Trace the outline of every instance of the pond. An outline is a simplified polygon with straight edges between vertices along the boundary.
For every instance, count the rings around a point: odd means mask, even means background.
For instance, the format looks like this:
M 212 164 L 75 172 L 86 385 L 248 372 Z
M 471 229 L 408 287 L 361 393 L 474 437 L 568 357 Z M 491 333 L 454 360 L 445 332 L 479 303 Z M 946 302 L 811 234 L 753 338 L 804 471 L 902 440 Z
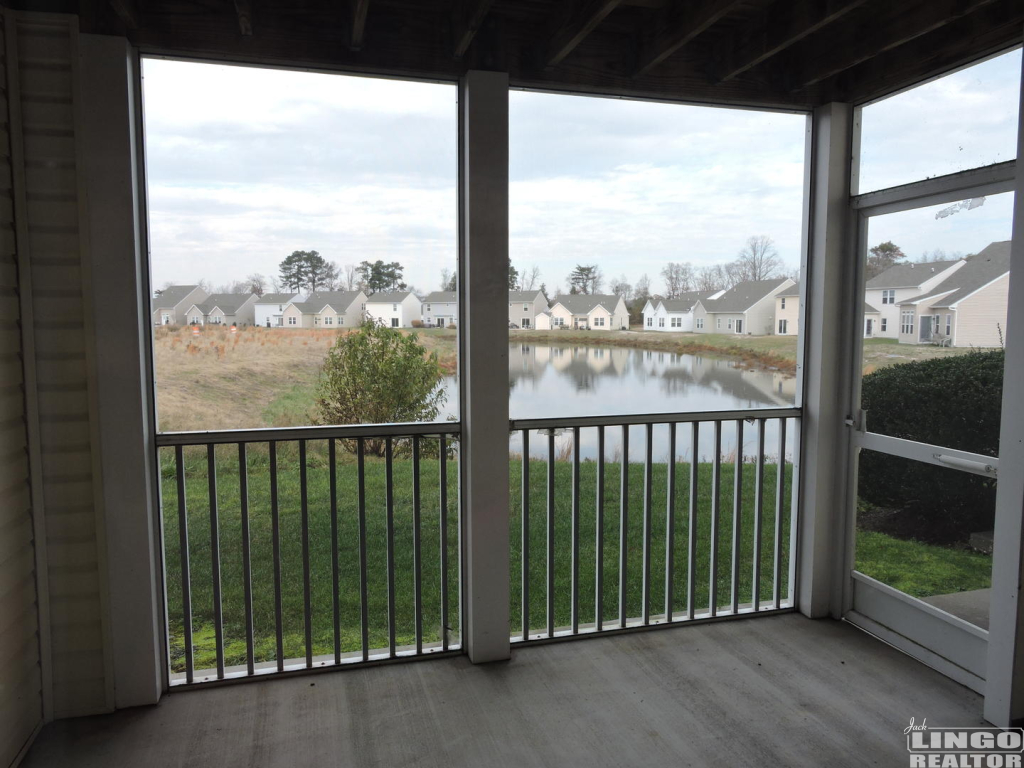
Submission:
M 796 377 L 776 370 L 752 369 L 737 361 L 702 355 L 680 354 L 664 351 L 573 344 L 559 345 L 524 343 L 509 343 L 510 418 L 515 419 L 655 413 L 680 413 L 793 407 L 796 399 Z M 680 425 L 677 432 L 677 459 L 686 462 L 693 451 L 689 425 Z M 645 450 L 644 426 L 630 428 L 630 460 L 642 461 Z M 582 459 L 596 457 L 597 429 L 583 429 L 580 438 Z M 702 459 L 714 452 L 713 428 L 709 423 L 700 429 L 698 449 Z M 621 428 L 606 429 L 606 455 L 612 460 L 621 450 Z M 736 448 L 736 426 L 733 421 L 722 426 L 722 451 L 730 455 Z M 757 450 L 756 423 L 744 425 L 743 456 L 752 456 Z M 655 428 L 655 457 L 667 458 L 668 428 L 661 424 Z M 445 381 L 449 394 L 443 419 L 457 410 L 457 393 L 454 378 Z M 766 430 L 766 453 L 777 452 L 778 437 L 777 421 L 771 421 Z M 531 435 L 531 456 L 546 457 L 547 445 L 543 435 Z M 558 435 L 557 448 L 562 451 L 571 439 L 571 430 Z M 514 436 L 510 450 L 521 452 L 521 440 Z M 793 438 L 791 424 L 787 440 Z

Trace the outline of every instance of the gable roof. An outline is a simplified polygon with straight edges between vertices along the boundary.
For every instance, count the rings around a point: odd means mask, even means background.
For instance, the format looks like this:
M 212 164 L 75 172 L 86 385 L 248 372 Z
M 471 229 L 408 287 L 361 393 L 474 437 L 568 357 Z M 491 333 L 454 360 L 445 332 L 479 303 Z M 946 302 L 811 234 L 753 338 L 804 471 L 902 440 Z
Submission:
M 359 295 L 361 291 L 317 291 L 312 293 L 302 302 L 294 302 L 301 311 L 316 313 L 321 311 L 329 305 L 336 311 L 346 312 Z
M 610 313 L 613 313 L 620 299 L 618 295 L 590 294 L 570 294 L 557 297 L 555 302 L 563 305 L 572 315 L 586 315 L 600 305 Z
M 865 302 L 864 305 L 864 310 L 865 314 L 880 314 L 879 310 L 876 309 L 869 304 Z
M 373 294 L 367 297 L 367 303 L 400 303 L 413 293 L 409 291 L 401 291 L 399 292 L 381 292 Z
M 226 314 L 233 314 L 244 304 L 255 296 L 251 294 L 213 294 L 209 296 L 201 302 L 195 305 L 205 314 L 209 314 L 214 308 L 218 308 Z
M 152 309 L 172 308 L 188 297 L 188 295 L 199 287 L 196 285 L 186 285 L 182 286 L 170 286 L 163 290 L 159 296 L 153 297 L 152 302 Z
M 421 300 L 425 303 L 457 303 L 457 292 L 451 291 L 436 291 L 429 294 Z
M 759 301 L 774 294 L 783 287 L 784 283 L 789 282 L 789 278 L 777 278 L 768 280 L 740 282 L 726 292 L 719 299 L 702 299 L 701 302 L 708 313 L 742 313 Z
M 697 302 L 703 299 L 709 299 L 717 292 L 711 291 L 691 291 L 682 293 L 679 297 L 672 299 L 663 299 L 658 302 L 669 312 L 690 312 Z
M 930 278 L 942 272 L 957 263 L 957 260 L 920 263 L 897 264 L 867 281 L 866 289 L 884 289 L 917 287 Z
M 966 263 L 944 280 L 929 293 L 914 297 L 900 303 L 918 303 L 936 298 L 941 300 L 931 306 L 938 308 L 947 308 L 966 298 L 1010 270 L 1011 241 L 1000 241 L 991 243 L 978 253 L 966 259 Z
M 523 302 L 528 303 L 535 301 L 538 296 L 543 296 L 543 294 L 540 290 L 522 291 L 514 291 L 510 290 L 508 293 L 509 301 L 511 303 Z
M 287 304 L 300 294 L 296 293 L 266 293 L 259 297 L 255 303 L 260 304 Z
M 798 280 L 791 286 L 776 293 L 776 298 L 799 298 L 800 294 L 800 284 Z

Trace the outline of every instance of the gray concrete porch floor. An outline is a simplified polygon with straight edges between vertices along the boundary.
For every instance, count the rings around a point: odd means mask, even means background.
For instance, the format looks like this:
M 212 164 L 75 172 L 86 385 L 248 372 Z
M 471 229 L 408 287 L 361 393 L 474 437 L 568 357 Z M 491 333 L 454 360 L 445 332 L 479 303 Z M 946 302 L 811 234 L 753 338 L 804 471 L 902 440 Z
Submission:
M 78 766 L 162 768 L 166 766 L 481 766 L 764 766 L 907 766 L 903 729 L 912 717 L 933 726 L 981 725 L 981 697 L 848 624 L 790 614 L 551 644 L 517 650 L 511 661 L 474 667 L 463 656 L 167 694 L 160 705 L 53 723 L 45 728 L 23 764 L 27 768 Z

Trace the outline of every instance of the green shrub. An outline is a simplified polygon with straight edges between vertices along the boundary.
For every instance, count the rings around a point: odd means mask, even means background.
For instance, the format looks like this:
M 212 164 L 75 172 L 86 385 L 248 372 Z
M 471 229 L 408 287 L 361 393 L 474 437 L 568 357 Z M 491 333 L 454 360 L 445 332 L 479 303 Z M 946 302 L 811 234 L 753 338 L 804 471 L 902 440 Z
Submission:
M 884 368 L 863 378 L 862 406 L 867 412 L 867 427 L 870 432 L 992 456 L 998 456 L 1004 351 L 996 350 L 913 362 Z M 859 495 L 862 502 L 892 511 L 876 529 L 895 535 L 946 543 L 967 541 L 970 533 L 991 528 L 996 482 L 982 476 L 863 450 L 860 459 Z

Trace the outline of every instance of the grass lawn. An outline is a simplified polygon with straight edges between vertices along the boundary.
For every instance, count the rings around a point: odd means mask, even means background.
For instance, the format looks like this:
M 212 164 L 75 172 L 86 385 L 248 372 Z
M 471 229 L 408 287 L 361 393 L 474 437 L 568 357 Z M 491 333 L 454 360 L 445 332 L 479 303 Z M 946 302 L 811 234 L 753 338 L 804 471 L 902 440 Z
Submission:
M 972 551 L 956 549 L 896 538 L 880 532 L 857 530 L 856 569 L 868 576 L 917 598 L 987 588 L 991 586 L 992 556 Z
M 210 525 L 205 449 L 186 449 L 186 486 L 196 669 L 215 666 Z M 217 492 L 226 656 L 228 665 L 245 663 L 243 582 L 237 450 L 226 445 L 218 450 Z M 256 662 L 276 659 L 268 457 L 265 446 L 252 446 L 247 459 Z M 308 471 L 313 654 L 334 652 L 329 475 L 324 441 L 309 441 Z M 286 658 L 301 658 L 305 654 L 301 523 L 298 462 L 293 446 L 279 447 L 279 472 L 284 650 Z M 356 466 L 347 460 L 337 466 L 338 495 L 341 647 L 343 652 L 360 650 Z M 366 474 L 368 603 L 370 648 L 387 647 L 387 604 L 385 466 L 380 459 L 367 460 Z M 412 462 L 403 457 L 394 461 L 395 611 L 397 644 L 413 643 Z M 421 515 L 424 642 L 440 640 L 440 514 L 437 458 L 424 459 L 421 465 Z M 162 451 L 165 546 L 172 669 L 184 670 L 177 507 L 172 450 Z M 530 460 L 530 627 L 540 629 L 546 625 L 546 462 Z M 555 626 L 569 625 L 572 536 L 571 463 L 555 462 Z M 595 611 L 596 525 L 596 464 L 581 463 L 579 592 L 581 622 L 593 621 Z M 643 464 L 628 464 L 627 616 L 641 616 L 643 573 Z M 620 464 L 606 463 L 603 616 L 609 621 L 618 615 Z M 663 612 L 665 587 L 667 464 L 653 469 L 651 541 L 651 614 Z M 709 606 L 712 466 L 699 466 L 695 610 Z M 673 602 L 676 611 L 686 610 L 689 466 L 680 462 L 676 470 Z M 733 465 L 723 464 L 718 551 L 717 605 L 728 606 L 732 595 Z M 754 466 L 746 463 L 742 477 L 738 601 L 748 604 L 752 598 Z M 521 459 L 510 460 L 512 495 L 510 521 L 512 595 L 509 609 L 514 633 L 521 627 Z M 761 600 L 772 598 L 776 465 L 766 465 L 761 553 Z M 457 463 L 450 459 L 448 508 L 449 624 L 452 635 L 458 637 L 457 504 Z M 782 595 L 788 591 L 789 510 L 783 510 Z

